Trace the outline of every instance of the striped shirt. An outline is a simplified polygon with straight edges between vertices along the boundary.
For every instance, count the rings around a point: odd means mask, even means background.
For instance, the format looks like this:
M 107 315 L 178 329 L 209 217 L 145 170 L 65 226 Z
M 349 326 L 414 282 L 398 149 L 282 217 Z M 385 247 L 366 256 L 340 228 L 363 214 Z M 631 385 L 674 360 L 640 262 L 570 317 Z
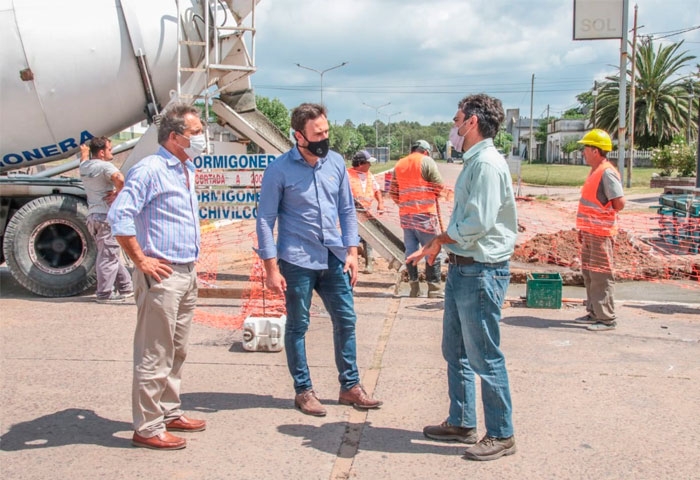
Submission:
M 194 186 L 194 165 L 189 159 L 185 163 L 190 179 L 188 188 L 183 163 L 162 146 L 156 154 L 146 157 L 130 169 L 127 174 L 124 187 L 110 208 L 108 219 L 114 236 L 136 236 L 137 241 L 145 255 L 178 264 L 196 261 L 200 250 L 200 230 L 198 216 L 198 204 Z

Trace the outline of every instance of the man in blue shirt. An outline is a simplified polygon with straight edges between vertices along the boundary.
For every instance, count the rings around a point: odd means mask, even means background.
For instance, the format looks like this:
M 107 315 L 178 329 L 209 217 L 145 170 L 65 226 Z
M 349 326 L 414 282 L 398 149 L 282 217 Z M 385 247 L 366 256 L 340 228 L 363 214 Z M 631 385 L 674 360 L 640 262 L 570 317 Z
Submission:
M 424 427 L 424 434 L 427 438 L 476 444 L 465 451 L 465 458 L 473 460 L 493 460 L 516 452 L 513 433 L 511 397 L 504 355 L 500 349 L 500 329 L 501 309 L 510 278 L 509 260 L 513 252 L 517 233 L 516 208 L 508 165 L 492 142 L 505 116 L 500 100 L 481 94 L 465 97 L 459 104 L 450 136 L 451 143 L 457 150 L 464 151 L 464 165 L 455 185 L 454 208 L 447 231 L 434 238 L 420 250 L 406 259 L 414 264 L 427 254 L 429 263 L 433 263 L 443 244 L 448 252 L 449 264 L 445 293 L 442 352 L 447 364 L 448 391 L 450 402 L 448 418 L 441 424 Z M 475 373 L 481 377 L 481 393 L 487 434 L 477 444 Z
M 329 129 L 325 107 L 317 104 L 303 103 L 292 111 L 291 122 L 297 145 L 268 166 L 263 175 L 257 219 L 258 254 L 264 262 L 266 285 L 272 292 L 285 295 L 287 315 L 285 345 L 288 367 L 294 382 L 296 408 L 309 415 L 324 416 L 326 411 L 313 389 L 306 357 L 305 335 L 310 323 L 309 311 L 313 292 L 317 291 L 331 317 L 336 363 L 340 384 L 339 403 L 363 409 L 378 408 L 383 402 L 372 399 L 361 386 L 356 360 L 356 317 L 352 290 L 358 276 L 358 233 L 356 212 L 344 160 L 340 155 L 329 150 Z M 277 229 L 277 244 L 273 235 L 276 223 Z
M 194 165 L 190 159 L 203 152 L 205 145 L 203 126 L 196 108 L 188 105 L 175 104 L 163 112 L 158 130 L 158 141 L 161 146 L 155 155 L 146 157 L 129 170 L 123 189 L 112 205 L 108 215 L 114 236 L 132 260 L 136 268 L 133 275 L 137 313 L 137 321 L 134 339 L 134 363 L 132 393 L 132 408 L 134 427 L 133 446 L 167 450 L 186 448 L 186 440 L 168 431 L 203 431 L 206 427 L 206 421 L 186 417 L 181 409 L 180 390 L 182 368 L 187 355 L 188 338 L 197 298 L 197 278 L 195 266 L 200 250 L 200 235 L 197 198 L 194 187 Z

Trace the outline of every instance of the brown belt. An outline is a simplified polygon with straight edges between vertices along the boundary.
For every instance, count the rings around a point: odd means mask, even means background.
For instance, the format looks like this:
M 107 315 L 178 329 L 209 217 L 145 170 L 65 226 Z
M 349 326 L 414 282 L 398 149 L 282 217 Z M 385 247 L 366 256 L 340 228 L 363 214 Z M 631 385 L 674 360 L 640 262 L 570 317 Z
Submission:
M 474 257 L 467 257 L 456 255 L 452 253 L 448 253 L 448 263 L 452 264 L 461 265 L 471 265 L 475 263 Z

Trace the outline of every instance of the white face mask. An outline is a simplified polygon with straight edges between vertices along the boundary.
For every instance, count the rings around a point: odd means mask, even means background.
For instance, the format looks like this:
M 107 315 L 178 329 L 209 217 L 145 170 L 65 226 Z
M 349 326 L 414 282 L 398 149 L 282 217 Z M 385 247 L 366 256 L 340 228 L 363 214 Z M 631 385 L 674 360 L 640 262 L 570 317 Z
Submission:
M 204 134 L 200 134 L 198 135 L 193 135 L 189 137 L 190 145 L 189 147 L 185 149 L 186 153 L 192 158 L 196 157 L 204 152 L 206 148 L 206 140 Z
M 466 123 L 466 119 L 460 126 L 453 126 L 450 131 L 449 136 L 449 140 L 454 149 L 460 152 L 462 152 L 464 141 L 464 136 L 460 136 L 458 132 L 461 127 Z

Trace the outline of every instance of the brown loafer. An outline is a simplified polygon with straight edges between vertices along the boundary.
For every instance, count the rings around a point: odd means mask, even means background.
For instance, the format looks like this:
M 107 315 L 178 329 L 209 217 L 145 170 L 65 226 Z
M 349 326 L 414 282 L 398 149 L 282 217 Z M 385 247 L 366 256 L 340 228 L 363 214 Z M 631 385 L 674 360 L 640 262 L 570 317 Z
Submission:
M 359 384 L 346 391 L 340 390 L 338 403 L 345 405 L 351 405 L 360 409 L 372 409 L 380 407 L 383 403 L 382 401 L 376 400 L 368 396 L 363 387 Z
M 295 407 L 305 414 L 315 416 L 325 416 L 327 412 L 312 389 L 303 392 L 295 396 Z
M 174 450 L 186 448 L 186 441 L 185 439 L 171 434 L 166 431 L 152 437 L 141 437 L 138 433 L 134 432 L 132 439 L 132 446 L 139 447 L 161 450 Z
M 183 415 L 178 418 L 167 423 L 166 424 L 166 429 L 170 431 L 196 432 L 206 430 L 206 421 L 198 419 L 192 419 Z

